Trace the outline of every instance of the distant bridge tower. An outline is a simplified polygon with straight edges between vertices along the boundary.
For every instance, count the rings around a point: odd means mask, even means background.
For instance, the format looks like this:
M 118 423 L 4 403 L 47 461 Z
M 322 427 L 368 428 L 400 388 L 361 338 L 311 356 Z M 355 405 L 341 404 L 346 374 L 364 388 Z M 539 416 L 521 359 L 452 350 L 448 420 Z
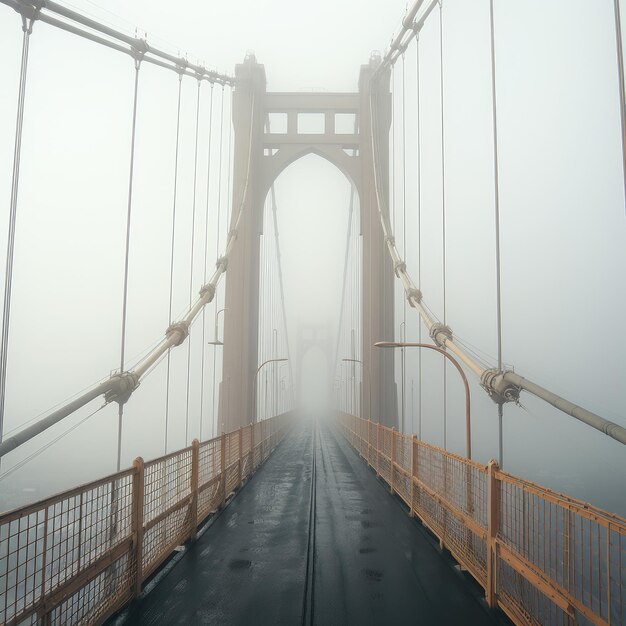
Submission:
M 394 361 L 392 352 L 373 348 L 373 342 L 394 338 L 394 308 L 393 267 L 386 251 L 378 215 L 372 152 L 372 126 L 370 116 L 370 88 L 376 101 L 380 175 L 383 195 L 388 193 L 388 139 L 391 120 L 391 98 L 388 73 L 371 86 L 370 77 L 380 62 L 376 57 L 361 68 L 358 93 L 267 93 L 265 68 L 251 54 L 237 67 L 233 106 L 234 141 L 233 216 L 239 208 L 242 198 L 246 198 L 245 216 L 237 233 L 238 243 L 233 250 L 227 271 L 226 288 L 226 306 L 229 312 L 225 319 L 223 380 L 220 388 L 219 423 L 222 430 L 227 432 L 251 421 L 253 414 L 253 381 L 258 362 L 259 258 L 265 199 L 273 183 L 284 169 L 299 158 L 312 153 L 321 156 L 340 169 L 354 186 L 359 198 L 363 259 L 362 278 L 362 351 L 364 366 L 364 414 L 389 425 L 397 424 L 397 400 L 394 378 Z M 298 134 L 298 116 L 302 113 L 322 113 L 325 121 L 324 132 L 319 134 Z M 358 132 L 347 134 L 335 132 L 336 114 L 353 113 L 358 121 Z M 287 118 L 287 133 L 266 133 L 266 120 L 269 113 L 284 113 Z M 370 379 L 372 383 L 370 412 L 367 384 Z

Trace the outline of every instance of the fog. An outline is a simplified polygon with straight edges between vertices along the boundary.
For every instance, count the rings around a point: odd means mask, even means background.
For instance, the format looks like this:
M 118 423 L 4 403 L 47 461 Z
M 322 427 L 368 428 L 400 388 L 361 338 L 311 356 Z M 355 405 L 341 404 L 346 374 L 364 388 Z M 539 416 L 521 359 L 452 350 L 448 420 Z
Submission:
M 626 236 L 612 2 L 555 1 L 496 2 L 501 195 L 503 359 L 520 374 L 626 427 L 622 387 L 626 341 L 619 326 L 626 317 Z M 118 368 L 133 70 L 129 58 L 43 24 L 35 24 L 31 45 L 22 156 L 10 340 L 5 436 Z M 293 163 L 275 182 L 275 199 L 287 322 L 285 329 L 280 305 L 271 197 L 266 201 L 262 250 L 260 359 L 290 356 L 290 364 L 269 366 L 260 380 L 259 414 L 264 417 L 285 406 L 292 388 L 308 413 L 327 412 L 338 398 L 359 412 L 360 366 L 334 363 L 338 329 L 342 328 L 337 358 L 360 358 L 359 249 L 358 198 L 354 199 L 344 313 L 339 320 L 351 192 L 349 181 L 334 166 L 314 155 Z M 106 11 L 87 0 L 73 0 L 72 6 L 129 32 L 147 33 L 149 41 L 229 74 L 250 49 L 265 66 L 269 91 L 356 91 L 359 68 L 396 33 L 406 2 L 288 2 L 108 2 Z M 496 353 L 493 183 L 488 2 L 444 1 L 444 64 L 446 236 L 446 319 L 457 337 L 493 367 Z M 413 278 L 419 275 L 426 303 L 443 319 L 439 9 L 434 10 L 420 36 L 421 194 L 417 185 L 416 44 L 393 70 L 394 120 L 391 137 L 392 218 L 397 241 Z M 159 340 L 167 327 L 178 78 L 175 73 L 147 65 L 142 67 L 132 225 L 127 345 L 130 364 Z M 202 84 L 194 257 L 191 248 L 197 82 L 183 80 L 174 268 L 174 319 L 203 282 L 206 231 L 209 270 L 225 243 L 232 182 L 227 165 L 232 153 L 231 90 Z M 504 407 L 504 468 L 509 471 L 624 515 L 626 458 L 623 446 L 524 393 L 520 405 Z M 12 474 L 3 475 L 99 407 L 98 401 L 4 459 L 0 473 L 0 508 L 4 510 L 115 470 L 118 405 L 108 406 Z M 224 286 L 192 331 L 189 408 L 186 403 L 187 347 L 172 351 L 168 450 L 185 446 L 185 415 L 189 414 L 190 437 L 208 438 L 216 432 L 214 390 L 220 381 L 222 347 L 212 345 L 215 313 L 224 307 Z M 396 379 L 404 429 L 436 445 L 443 445 L 443 369 L 439 355 L 423 353 L 420 374 L 417 353 L 407 350 L 403 400 L 400 351 L 396 355 Z M 1 5 L 0 14 L 0 254 L 5 259 L 21 37 L 18 14 Z M 159 364 L 125 407 L 122 465 L 164 453 L 166 363 Z M 472 379 L 473 456 L 482 463 L 498 454 L 496 406 Z M 462 454 L 464 443 L 462 389 L 452 369 L 447 374 L 447 447 Z M 396 340 L 405 321 L 407 341 L 418 341 L 420 329 L 415 311 L 406 310 L 399 282 L 396 287 Z M 206 180 L 209 155 L 215 164 L 221 155 L 225 166 Z M 417 201 L 423 230 L 418 238 Z M 204 342 L 204 380 L 200 374 Z

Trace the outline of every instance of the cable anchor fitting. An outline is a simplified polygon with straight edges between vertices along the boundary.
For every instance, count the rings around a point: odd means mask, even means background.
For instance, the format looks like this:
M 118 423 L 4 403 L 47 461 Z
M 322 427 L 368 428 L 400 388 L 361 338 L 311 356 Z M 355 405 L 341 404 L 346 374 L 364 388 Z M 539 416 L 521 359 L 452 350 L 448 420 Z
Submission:
M 452 331 L 450 327 L 440 322 L 435 322 L 431 327 L 429 332 L 430 336 L 436 344 L 440 347 L 445 347 L 445 340 L 452 340 L 453 336 Z M 444 335 L 445 339 L 440 339 L 440 335 Z
M 171 324 L 167 329 L 165 334 L 168 341 L 175 333 L 178 335 L 173 345 L 176 347 L 182 344 L 186 339 L 189 334 L 189 323 L 185 321 L 182 321 Z
M 497 404 L 502 404 L 510 402 L 518 403 L 521 390 L 521 388 L 508 382 L 505 377 L 509 370 L 501 371 L 497 369 L 491 369 L 483 372 L 481 376 L 480 383 L 492 400 Z
M 216 267 L 221 269 L 222 272 L 226 272 L 228 267 L 228 257 L 224 256 L 220 256 L 222 257 L 219 257 L 216 263 Z
M 140 384 L 138 376 L 133 372 L 114 373 L 110 379 L 111 387 L 105 394 L 105 402 L 107 403 L 116 402 L 121 405 L 125 404 Z

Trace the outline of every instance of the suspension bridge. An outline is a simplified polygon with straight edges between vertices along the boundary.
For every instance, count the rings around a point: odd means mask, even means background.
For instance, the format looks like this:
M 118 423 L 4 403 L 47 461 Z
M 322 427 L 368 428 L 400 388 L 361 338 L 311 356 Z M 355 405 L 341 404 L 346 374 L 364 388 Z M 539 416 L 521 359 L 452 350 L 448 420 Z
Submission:
M 505 364 L 501 219 L 502 125 L 499 115 L 497 1 L 487 2 L 488 100 L 491 223 L 494 359 L 455 332 L 456 317 L 450 314 L 447 154 L 446 3 L 439 0 L 415 0 L 384 54 L 375 53 L 361 66 L 354 92 L 275 92 L 267 89 L 266 69 L 251 52 L 231 75 L 216 71 L 59 3 L 1 0 L 4 21 L 12 18 L 22 34 L 7 237 L 0 375 L 0 484 L 6 485 L 23 468 L 89 421 L 115 408 L 115 472 L 80 485 L 80 467 L 74 468 L 72 488 L 0 514 L 0 620 L 7 624 L 193 623 L 258 624 L 626 624 L 626 518 L 507 471 L 506 413 L 530 397 L 624 454 L 625 426 Z M 23 136 L 28 126 L 30 44 L 46 28 L 125 58 L 132 73 L 128 154 L 124 156 L 125 192 L 117 351 L 111 373 L 42 414 L 16 424 L 9 414 L 15 259 L 38 256 L 38 249 L 19 250 Z M 290 345 L 275 183 L 285 169 L 310 154 L 334 165 L 351 184 L 337 331 L 325 324 L 299 328 L 296 345 Z M 167 219 L 166 259 L 154 280 L 163 295 L 164 334 L 134 353 L 127 305 L 133 294 L 132 267 L 138 260 L 137 198 L 142 165 L 137 146 L 142 123 L 140 100 L 151 71 L 175 78 L 172 192 Z M 123 453 L 133 406 L 155 377 L 160 372 L 165 402 L 153 419 L 162 435 L 158 456 L 147 450 L 128 467 Z M 331 415 L 306 415 L 300 409 L 302 360 L 312 347 L 320 348 L 334 368 L 326 383 L 335 403 Z M 620 6 L 617 0 L 612 7 L 616 91 L 614 107 L 621 126 L 619 170 L 626 194 L 626 111 Z M 423 257 L 433 238 L 426 235 L 425 193 L 439 186 L 437 299 L 426 290 L 433 281 Z M 490 459 L 479 459 L 474 419 L 478 393 L 493 406 L 497 445 Z M 429 408 L 422 399 L 433 386 L 442 388 L 440 447 L 422 435 Z M 432 120 L 423 110 L 432 79 L 437 73 L 437 149 L 432 151 Z M 428 359 L 439 360 L 435 382 L 426 376 Z M 426 35 L 437 41 L 422 58 Z M 173 409 L 177 383 L 184 402 Z M 409 378 L 407 361 L 416 365 L 417 378 Z M 427 166 L 439 163 L 436 180 Z M 193 105 L 184 100 L 190 84 Z

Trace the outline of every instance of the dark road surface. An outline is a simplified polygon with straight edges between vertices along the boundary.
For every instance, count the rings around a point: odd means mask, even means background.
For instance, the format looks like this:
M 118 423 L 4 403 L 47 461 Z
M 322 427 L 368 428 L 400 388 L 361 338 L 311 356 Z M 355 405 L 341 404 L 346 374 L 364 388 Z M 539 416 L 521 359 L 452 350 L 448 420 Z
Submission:
M 497 623 L 476 597 L 476 590 L 445 561 L 426 534 L 395 501 L 338 432 L 320 422 L 316 436 L 316 477 L 314 526 L 309 525 L 314 431 L 311 425 L 296 426 L 272 456 L 167 576 L 148 594 L 130 608 L 127 623 L 144 624 L 304 625 L 305 588 L 312 603 L 314 625 L 377 624 L 472 625 Z M 307 550 L 310 527 L 314 529 L 313 585 L 307 583 Z

